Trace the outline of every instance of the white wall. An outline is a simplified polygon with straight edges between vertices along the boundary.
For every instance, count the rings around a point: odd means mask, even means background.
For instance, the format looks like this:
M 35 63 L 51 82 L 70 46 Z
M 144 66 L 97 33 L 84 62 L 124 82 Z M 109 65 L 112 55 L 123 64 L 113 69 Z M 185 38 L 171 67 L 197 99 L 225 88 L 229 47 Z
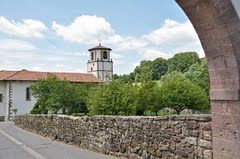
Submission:
M 12 108 L 17 108 L 17 115 L 28 114 L 29 114 L 32 109 L 34 105 L 37 101 L 38 100 L 31 95 L 31 99 L 30 101 L 26 101 L 26 88 L 30 86 L 32 82 L 27 82 L 15 81 L 17 82 L 12 82 Z
M 108 50 L 95 50 L 90 52 L 90 59 L 87 65 L 87 72 L 92 74 L 98 77 L 102 80 L 108 80 L 109 78 L 111 79 L 113 75 L 113 64 L 110 60 L 110 51 Z M 108 55 L 107 59 L 103 59 L 102 54 L 103 51 L 107 51 Z M 94 53 L 96 56 L 92 62 L 91 57 L 91 52 L 95 52 Z
M 7 116 L 7 110 L 6 109 L 8 108 L 6 104 L 7 104 L 7 100 L 6 89 L 6 82 L 2 81 L 0 81 L 0 94 L 3 94 L 3 102 L 0 103 L 0 116 Z

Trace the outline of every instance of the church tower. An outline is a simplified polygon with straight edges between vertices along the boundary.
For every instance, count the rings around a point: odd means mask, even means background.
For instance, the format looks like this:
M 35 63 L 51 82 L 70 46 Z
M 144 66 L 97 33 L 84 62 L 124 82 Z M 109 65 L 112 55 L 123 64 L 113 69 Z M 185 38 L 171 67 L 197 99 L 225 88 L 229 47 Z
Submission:
M 105 47 L 100 44 L 99 45 L 95 47 L 88 50 L 90 54 L 90 59 L 88 60 L 87 67 L 87 72 L 92 74 L 94 75 L 103 81 L 108 81 L 112 79 L 113 73 L 113 62 L 111 58 L 110 57 L 110 51 L 113 49 Z

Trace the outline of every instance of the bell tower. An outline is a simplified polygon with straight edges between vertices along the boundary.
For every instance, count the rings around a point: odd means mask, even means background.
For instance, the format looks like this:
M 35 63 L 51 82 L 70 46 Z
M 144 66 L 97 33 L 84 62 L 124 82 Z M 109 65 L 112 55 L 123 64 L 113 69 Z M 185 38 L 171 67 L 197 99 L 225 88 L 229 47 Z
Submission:
M 113 62 L 111 58 L 110 57 L 110 51 L 113 49 L 106 47 L 102 46 L 100 42 L 99 45 L 95 47 L 88 50 L 90 55 L 90 59 L 88 60 L 87 67 L 87 72 L 92 74 L 94 75 L 103 81 L 108 81 L 112 79 L 113 73 Z

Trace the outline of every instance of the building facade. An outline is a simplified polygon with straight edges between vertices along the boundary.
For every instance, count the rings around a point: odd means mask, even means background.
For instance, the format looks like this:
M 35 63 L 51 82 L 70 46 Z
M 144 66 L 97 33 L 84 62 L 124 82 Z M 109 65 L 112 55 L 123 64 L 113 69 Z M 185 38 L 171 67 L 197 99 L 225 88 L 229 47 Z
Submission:
M 87 73 L 74 73 L 52 72 L 43 72 L 29 71 L 24 69 L 20 71 L 8 71 L 4 70 L 0 71 L 0 120 L 6 120 L 10 119 L 12 115 L 14 115 L 13 109 L 17 109 L 17 115 L 21 115 L 30 113 L 30 112 L 37 101 L 37 99 L 32 96 L 31 92 L 30 87 L 33 83 L 38 81 L 40 79 L 45 79 L 49 76 L 52 75 L 62 80 L 67 80 L 73 83 L 99 83 L 103 81 L 108 81 L 112 79 L 113 73 L 113 62 L 110 57 L 110 53 L 111 49 L 103 46 L 100 44 L 93 48 L 89 49 L 90 57 L 89 61 L 87 63 Z
M 107 47 L 105 47 L 100 44 L 99 45 L 93 48 L 89 49 L 89 55 L 90 58 L 87 65 L 87 72 L 92 74 L 99 78 L 100 80 L 104 81 L 108 81 L 112 79 L 113 75 L 113 62 L 111 58 L 110 53 L 112 49 Z
M 38 81 L 40 79 L 45 79 L 50 76 L 55 76 L 60 79 L 63 80 L 67 80 L 73 83 L 80 83 L 78 84 L 87 83 L 96 83 L 103 82 L 92 74 L 80 73 L 73 73 L 51 72 L 40 72 L 24 70 L 18 71 L 9 71 L 3 70 L 1 71 L 0 72 L 0 120 L 9 120 L 14 114 L 13 109 L 17 109 L 17 115 L 21 115 L 30 113 L 30 112 L 37 101 L 37 99 L 32 96 L 31 92 L 30 87 L 33 83 Z

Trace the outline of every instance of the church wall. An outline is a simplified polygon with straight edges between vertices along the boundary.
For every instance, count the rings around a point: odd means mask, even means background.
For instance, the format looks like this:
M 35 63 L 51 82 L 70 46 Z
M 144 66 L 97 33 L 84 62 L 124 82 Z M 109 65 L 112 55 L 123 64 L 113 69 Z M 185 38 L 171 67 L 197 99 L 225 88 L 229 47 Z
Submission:
M 96 60 L 101 60 L 101 50 L 96 50 Z
M 112 63 L 108 62 L 98 62 L 99 66 L 98 70 L 100 70 L 111 71 L 112 67 Z
M 0 102 L 0 116 L 7 116 L 6 112 L 7 114 L 7 101 L 6 86 L 6 82 L 0 81 L 0 94 L 3 94 L 3 100 L 4 101 Z
M 15 81 L 17 82 L 12 82 L 12 108 L 17 108 L 17 115 L 28 114 L 29 114 L 32 109 L 34 105 L 37 101 L 38 100 L 31 95 L 30 98 L 32 100 L 28 101 L 26 99 L 26 89 L 28 86 L 29 88 L 32 83 L 33 82 L 23 81 Z

